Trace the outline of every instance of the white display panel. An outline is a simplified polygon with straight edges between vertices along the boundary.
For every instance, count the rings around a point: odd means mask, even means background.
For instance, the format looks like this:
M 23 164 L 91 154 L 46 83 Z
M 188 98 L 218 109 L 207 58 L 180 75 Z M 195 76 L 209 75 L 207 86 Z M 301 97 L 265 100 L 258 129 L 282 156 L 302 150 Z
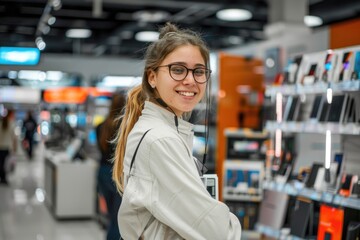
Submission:
M 237 200 L 254 201 L 258 201 L 262 199 L 262 190 L 264 171 L 264 165 L 263 161 L 257 161 L 249 160 L 251 161 L 235 160 L 227 160 L 224 164 L 224 178 L 223 195 L 224 199 L 229 200 Z

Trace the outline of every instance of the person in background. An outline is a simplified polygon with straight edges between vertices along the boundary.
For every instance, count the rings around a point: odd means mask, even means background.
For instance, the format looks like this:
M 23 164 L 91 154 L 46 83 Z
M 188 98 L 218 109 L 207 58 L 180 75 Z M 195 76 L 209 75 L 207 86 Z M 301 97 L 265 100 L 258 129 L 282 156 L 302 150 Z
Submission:
M 27 113 L 26 117 L 23 122 L 22 128 L 24 132 L 23 146 L 26 151 L 28 158 L 31 160 L 33 156 L 34 135 L 36 131 L 37 125 L 37 124 L 34 118 L 33 117 L 32 112 L 29 110 Z
M 107 240 L 120 240 L 120 235 L 117 218 L 117 212 L 121 203 L 121 197 L 117 191 L 115 184 L 112 180 L 112 169 L 115 146 L 114 140 L 121 121 L 119 117 L 124 106 L 126 100 L 124 96 L 120 94 L 115 94 L 112 99 L 108 115 L 104 121 L 96 127 L 96 132 L 98 145 L 101 155 L 100 164 L 97 177 L 98 187 L 106 202 L 109 216 L 109 223 L 107 231 Z
M 3 184 L 8 184 L 6 173 L 5 164 L 6 166 L 6 160 L 9 155 L 9 154 L 13 154 L 15 153 L 17 148 L 16 149 L 17 144 L 15 132 L 15 123 L 13 119 L 13 112 L 12 110 L 8 110 L 6 115 L 2 118 L 0 120 L 0 183 Z
M 113 178 L 122 194 L 122 202 L 118 214 L 119 227 L 122 237 L 127 240 L 140 239 L 151 240 L 155 239 L 168 240 L 210 240 L 241 239 L 241 226 L 238 218 L 230 212 L 228 207 L 223 203 L 211 197 L 203 183 L 192 155 L 193 131 L 193 125 L 187 121 L 189 115 L 205 94 L 211 71 L 209 67 L 209 51 L 198 33 L 185 29 L 181 29 L 168 22 L 160 31 L 159 39 L 148 46 L 145 57 L 145 66 L 141 85 L 135 87 L 128 93 L 127 104 L 118 136 L 113 173 Z M 132 165 L 132 159 L 137 148 L 137 153 Z

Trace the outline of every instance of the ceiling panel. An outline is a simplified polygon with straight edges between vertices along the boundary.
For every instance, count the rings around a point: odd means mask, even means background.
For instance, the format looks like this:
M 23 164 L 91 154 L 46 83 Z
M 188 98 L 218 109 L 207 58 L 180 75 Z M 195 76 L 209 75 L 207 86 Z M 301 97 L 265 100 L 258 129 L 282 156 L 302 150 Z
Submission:
M 268 9 L 269 5 L 266 0 L 235 0 L 229 1 L 207 0 L 187 1 L 163 0 L 41 0 L 0 0 L 0 46 L 35 46 L 35 39 L 40 35 L 46 43 L 46 47 L 43 51 L 47 53 L 58 53 L 96 55 L 109 55 L 136 58 L 141 58 L 145 46 L 149 43 L 139 42 L 134 39 L 135 33 L 141 30 L 156 29 L 167 21 L 171 21 L 182 27 L 187 27 L 201 32 L 204 38 L 212 50 L 223 49 L 246 43 L 265 39 L 264 27 L 268 22 Z M 309 0 L 309 13 L 322 17 L 325 25 L 359 17 L 360 11 L 360 0 L 342 0 L 341 2 L 333 0 Z M 227 22 L 217 19 L 215 15 L 217 10 L 230 6 L 245 7 L 253 13 L 252 19 L 242 22 Z M 85 39 L 70 39 L 64 35 L 69 28 L 82 28 L 80 27 L 92 29 L 92 37 Z M 138 12 L 143 10 L 152 11 L 161 11 L 167 13 L 162 21 L 150 22 L 140 18 Z M 45 20 L 47 15 L 56 17 L 56 22 L 49 27 Z M 57 2 L 61 3 L 61 7 L 53 7 Z

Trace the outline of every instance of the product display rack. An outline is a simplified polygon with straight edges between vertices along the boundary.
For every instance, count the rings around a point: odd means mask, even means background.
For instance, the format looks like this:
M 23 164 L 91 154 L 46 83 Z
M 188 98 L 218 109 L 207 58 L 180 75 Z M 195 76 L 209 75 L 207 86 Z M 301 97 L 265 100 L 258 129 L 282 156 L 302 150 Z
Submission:
M 268 136 L 267 132 L 259 132 L 248 130 L 241 130 L 230 128 L 225 130 L 226 144 L 226 160 L 224 161 L 223 198 L 224 202 L 228 205 L 230 209 L 240 220 L 242 227 L 242 239 L 260 239 L 260 233 L 255 230 L 255 226 L 258 216 L 259 206 L 263 197 L 263 186 L 266 146 L 268 140 Z
M 265 127 L 269 132 L 273 132 L 279 129 L 287 133 L 314 133 L 325 134 L 327 130 L 332 130 L 330 131 L 334 134 L 360 135 L 360 127 L 358 124 L 350 123 L 344 124 L 328 123 L 296 122 L 283 122 L 279 123 L 274 121 L 268 121 Z
M 279 130 L 287 135 L 293 135 L 305 133 L 326 135 L 329 131 L 334 134 L 353 137 L 356 142 L 360 133 L 359 109 L 360 83 L 359 75 L 356 79 L 335 79 L 343 70 L 333 69 L 333 77 L 327 79 L 327 82 L 321 80 L 320 76 L 315 76 L 312 84 L 304 84 L 302 79 L 308 77 L 306 71 L 303 67 L 296 76 L 296 80 L 291 84 L 285 83 L 282 85 L 270 86 L 266 87 L 265 96 L 275 100 L 280 93 L 281 98 L 288 100 L 292 96 L 297 96 L 302 98 L 302 103 L 301 110 L 297 110 L 300 117 L 295 117 L 291 119 L 282 118 L 268 119 L 265 124 L 265 128 L 272 136 L 275 140 L 275 135 Z M 266 179 L 263 185 L 264 190 L 270 190 L 285 193 L 294 199 L 299 197 L 314 202 L 319 205 L 325 205 L 340 209 L 348 209 L 347 211 L 355 212 L 360 211 L 360 200 L 359 195 L 345 196 L 339 193 L 338 194 L 339 182 L 335 191 L 327 190 L 320 190 L 313 188 L 307 188 L 303 182 L 295 181 L 278 182 L 275 178 L 270 177 Z M 313 97 L 317 95 L 322 95 L 327 101 L 329 92 L 333 96 L 346 94 L 354 98 L 354 110 L 347 110 L 350 103 L 346 102 L 342 107 L 347 106 L 345 111 L 354 111 L 353 116 L 352 121 L 345 121 L 342 117 L 340 121 L 320 120 L 321 109 L 317 114 L 318 120 L 311 119 L 309 115 L 309 104 L 306 110 L 304 102 L 308 101 L 307 96 Z M 278 239 L 304 239 L 299 237 L 291 235 L 289 228 L 285 228 L 275 229 L 261 223 L 256 223 L 256 230 L 265 236 Z M 348 51 L 360 52 L 360 47 L 355 48 L 336 50 L 334 51 L 340 56 Z M 340 233 L 344 239 L 348 222 L 344 218 L 343 229 Z M 314 55 L 310 54 L 302 58 L 307 61 L 313 63 L 314 59 L 310 59 Z M 357 149 L 345 156 L 353 156 L 359 154 L 359 150 Z M 341 147 L 345 152 L 343 139 L 341 140 Z M 342 67 L 341 62 L 338 62 L 337 67 Z M 318 70 L 317 74 L 324 71 Z M 303 65 L 309 65 L 306 61 Z M 328 116 L 330 110 L 326 110 Z M 358 171 L 354 175 L 360 175 Z M 319 55 L 326 53 L 317 53 Z M 317 160 L 323 162 L 323 159 Z M 284 101 L 282 106 L 285 107 Z M 359 221 L 358 217 L 355 221 Z M 311 238 L 315 236 L 307 236 Z M 343 171 L 344 165 L 341 169 Z M 315 233 L 321 229 L 319 228 Z
M 290 183 L 280 184 L 273 181 L 264 181 L 264 189 L 273 190 L 286 193 L 292 196 L 300 196 L 308 198 L 315 201 L 327 203 L 332 204 L 336 206 L 351 208 L 355 210 L 360 210 L 360 198 L 345 197 L 341 195 L 334 193 L 322 191 L 316 191 L 316 190 L 304 187 L 303 184 L 295 183 Z
M 293 85 L 271 86 L 267 87 L 265 91 L 265 95 L 269 96 L 274 95 L 278 93 L 282 93 L 284 95 L 290 95 L 309 94 L 324 93 L 324 92 L 327 88 L 331 88 L 333 91 L 333 93 L 341 92 L 345 92 L 352 91 L 352 92 L 360 90 L 360 81 L 358 80 L 344 80 L 346 81 L 338 82 L 328 82 L 330 83 L 322 82 L 317 82 L 311 85 L 305 85 L 297 84 Z

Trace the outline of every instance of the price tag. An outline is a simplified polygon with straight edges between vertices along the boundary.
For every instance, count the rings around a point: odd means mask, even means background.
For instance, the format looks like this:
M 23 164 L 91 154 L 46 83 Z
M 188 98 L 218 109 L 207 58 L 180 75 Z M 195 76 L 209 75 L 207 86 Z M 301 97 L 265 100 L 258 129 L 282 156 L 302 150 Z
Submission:
M 341 205 L 343 198 L 343 197 L 339 195 L 335 195 L 333 201 L 333 203 L 337 205 Z
M 323 192 L 321 199 L 323 202 L 331 203 L 333 199 L 333 194 L 325 192 Z

